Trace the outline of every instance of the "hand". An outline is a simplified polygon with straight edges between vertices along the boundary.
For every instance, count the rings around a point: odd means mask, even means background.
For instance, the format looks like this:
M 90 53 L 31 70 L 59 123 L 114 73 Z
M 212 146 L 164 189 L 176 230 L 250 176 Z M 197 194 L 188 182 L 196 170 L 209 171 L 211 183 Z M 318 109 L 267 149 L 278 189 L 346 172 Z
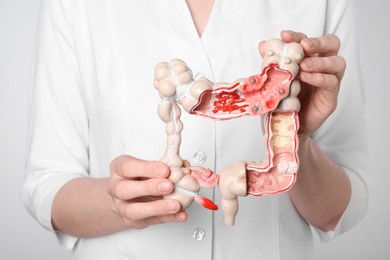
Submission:
M 346 68 L 346 63 L 343 57 L 337 55 L 340 47 L 340 41 L 338 37 L 334 35 L 326 35 L 322 37 L 314 38 L 309 38 L 304 34 L 291 31 L 282 31 L 281 36 L 282 40 L 286 42 L 300 42 L 305 52 L 305 57 L 300 66 L 300 73 L 299 78 L 302 85 L 302 89 L 299 97 L 301 104 L 301 110 L 299 114 L 300 118 L 300 138 L 304 137 L 308 137 L 323 124 L 324 121 L 333 113 L 336 108 L 340 84 Z
M 338 37 L 334 35 L 326 35 L 322 37 L 314 38 L 308 38 L 305 34 L 286 30 L 281 32 L 281 37 L 284 42 L 299 42 L 303 48 L 305 54 L 305 58 L 300 64 L 300 72 L 299 77 L 302 87 L 299 96 L 301 104 L 301 109 L 299 114 L 300 118 L 300 131 L 299 129 L 300 140 L 310 137 L 312 133 L 320 127 L 323 123 L 333 112 L 336 108 L 340 84 L 346 68 L 346 63 L 343 57 L 337 55 L 340 47 L 340 41 Z M 263 51 L 264 42 L 260 42 L 259 48 L 261 55 L 264 56 L 264 49 Z
M 144 228 L 151 225 L 169 222 L 182 222 L 187 219 L 187 215 L 184 211 L 180 211 L 181 207 L 179 201 L 165 199 L 161 196 L 171 193 L 174 188 L 173 183 L 166 178 L 169 176 L 169 169 L 164 163 L 153 161 L 144 161 L 125 155 L 117 158 L 112 161 L 110 167 L 110 176 L 108 192 L 113 200 L 113 211 L 131 228 Z

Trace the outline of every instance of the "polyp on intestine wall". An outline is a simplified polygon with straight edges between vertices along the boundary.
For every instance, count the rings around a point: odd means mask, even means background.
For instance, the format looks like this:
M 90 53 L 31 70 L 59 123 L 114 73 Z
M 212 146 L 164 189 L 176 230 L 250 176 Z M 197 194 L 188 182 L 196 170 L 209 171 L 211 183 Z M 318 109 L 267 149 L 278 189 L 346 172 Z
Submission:
M 213 180 L 211 187 L 218 181 L 217 176 L 204 169 L 200 169 L 203 175 L 191 175 L 191 167 L 185 168 L 179 154 L 182 127 L 179 104 L 189 113 L 218 120 L 227 120 L 243 116 L 266 114 L 265 127 L 265 139 L 268 155 L 264 162 L 240 162 L 225 168 L 219 174 L 219 181 L 218 185 L 221 196 L 221 203 L 226 225 L 234 225 L 235 217 L 238 211 L 238 203 L 237 196 L 273 194 L 286 191 L 295 183 L 298 166 L 297 150 L 298 146 L 297 137 L 299 122 L 297 113 L 300 108 L 300 103 L 297 97 L 300 90 L 300 84 L 298 80 L 294 80 L 299 70 L 299 64 L 304 56 L 302 47 L 297 43 L 285 43 L 279 39 L 271 39 L 264 44 L 264 51 L 265 55 L 262 65 L 262 73 L 237 80 L 231 83 L 220 83 L 214 84 L 206 78 L 193 79 L 191 71 L 183 61 L 176 59 L 168 63 L 164 62 L 157 65 L 155 75 L 155 87 L 159 92 L 162 99 L 158 111 L 160 117 L 166 125 L 167 141 L 167 148 L 162 160 L 170 166 L 171 170 L 170 178 L 178 189 L 170 196 L 179 200 L 184 208 L 190 205 L 200 188 L 199 182 L 205 183 L 204 179 Z

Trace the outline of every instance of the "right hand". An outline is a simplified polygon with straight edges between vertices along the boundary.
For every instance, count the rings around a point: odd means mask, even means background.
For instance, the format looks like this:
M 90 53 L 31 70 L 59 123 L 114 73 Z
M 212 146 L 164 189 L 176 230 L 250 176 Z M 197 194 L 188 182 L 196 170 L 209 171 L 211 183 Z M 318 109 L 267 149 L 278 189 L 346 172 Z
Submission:
M 169 168 L 166 164 L 156 161 L 145 161 L 126 155 L 122 155 L 112 161 L 110 167 L 110 175 L 108 192 L 113 201 L 113 212 L 121 218 L 129 228 L 141 229 L 151 225 L 169 222 L 184 222 L 187 218 L 187 213 L 181 210 L 180 202 L 175 200 L 163 199 L 163 196 L 172 193 L 174 189 L 173 183 L 167 179 L 170 173 Z

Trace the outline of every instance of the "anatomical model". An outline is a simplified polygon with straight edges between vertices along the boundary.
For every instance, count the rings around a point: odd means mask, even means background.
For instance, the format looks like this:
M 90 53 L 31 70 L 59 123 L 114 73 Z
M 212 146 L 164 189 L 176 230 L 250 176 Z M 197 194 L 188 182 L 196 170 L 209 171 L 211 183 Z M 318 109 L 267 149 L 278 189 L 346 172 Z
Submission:
M 299 70 L 299 64 L 304 56 L 303 49 L 299 43 L 286 43 L 279 39 L 271 39 L 264 44 L 264 56 L 262 64 L 262 73 L 245 78 L 239 79 L 231 83 L 214 83 L 203 77 L 193 79 L 193 73 L 184 62 L 178 59 L 158 64 L 155 69 L 155 79 L 154 84 L 160 95 L 161 101 L 158 107 L 158 115 L 166 125 L 167 145 L 164 155 L 161 160 L 170 167 L 171 173 L 169 179 L 175 184 L 175 191 L 166 197 L 177 199 L 181 204 L 183 209 L 189 207 L 194 200 L 207 208 L 214 210 L 219 208 L 210 200 L 197 194 L 201 187 L 213 188 L 217 183 L 221 196 L 221 204 L 224 215 L 224 221 L 226 225 L 234 225 L 235 217 L 238 211 L 238 203 L 237 196 L 274 194 L 286 191 L 295 183 L 299 162 L 297 133 L 299 126 L 298 114 L 300 107 L 300 103 L 297 97 L 300 91 L 300 82 L 295 79 Z M 217 175 L 210 170 L 199 166 L 191 167 L 188 162 L 184 161 L 179 154 L 183 124 L 180 120 L 181 111 L 180 106 L 188 113 L 217 120 L 228 120 L 244 116 L 254 116 L 265 115 L 265 142 L 268 154 L 266 159 L 261 162 L 239 162 L 225 168 Z

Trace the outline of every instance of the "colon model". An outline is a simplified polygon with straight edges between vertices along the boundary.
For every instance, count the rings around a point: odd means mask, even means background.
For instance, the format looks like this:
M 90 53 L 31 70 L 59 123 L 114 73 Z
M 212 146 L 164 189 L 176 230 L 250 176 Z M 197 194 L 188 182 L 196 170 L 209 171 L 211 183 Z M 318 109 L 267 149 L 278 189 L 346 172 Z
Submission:
M 287 191 L 295 183 L 297 171 L 299 166 L 297 133 L 299 126 L 298 112 L 300 108 L 300 103 L 297 96 L 300 91 L 300 82 L 295 78 L 299 70 L 299 64 L 304 56 L 301 45 L 297 43 L 285 43 L 279 39 L 272 39 L 264 43 L 264 56 L 262 64 L 262 73 L 245 78 L 239 79 L 231 83 L 214 83 L 204 77 L 194 78 L 192 72 L 182 60 L 177 59 L 156 64 L 154 85 L 160 94 L 161 100 L 158 109 L 158 115 L 166 125 L 167 143 L 165 152 L 161 160 L 170 166 L 171 172 L 169 179 L 175 184 L 175 192 L 165 197 L 180 200 L 183 209 L 187 208 L 195 201 L 210 209 L 215 210 L 219 208 L 210 200 L 197 194 L 202 186 L 210 188 L 218 185 L 221 196 L 221 204 L 226 225 L 234 225 L 235 218 L 238 211 L 238 203 L 237 196 L 275 194 Z M 263 162 L 239 162 L 225 168 L 217 174 L 208 169 L 199 166 L 191 167 L 188 162 L 182 159 L 179 154 L 183 124 L 180 120 L 181 107 L 190 114 L 209 118 L 215 120 L 229 120 L 244 116 L 254 116 L 265 115 L 265 142 L 268 156 Z

